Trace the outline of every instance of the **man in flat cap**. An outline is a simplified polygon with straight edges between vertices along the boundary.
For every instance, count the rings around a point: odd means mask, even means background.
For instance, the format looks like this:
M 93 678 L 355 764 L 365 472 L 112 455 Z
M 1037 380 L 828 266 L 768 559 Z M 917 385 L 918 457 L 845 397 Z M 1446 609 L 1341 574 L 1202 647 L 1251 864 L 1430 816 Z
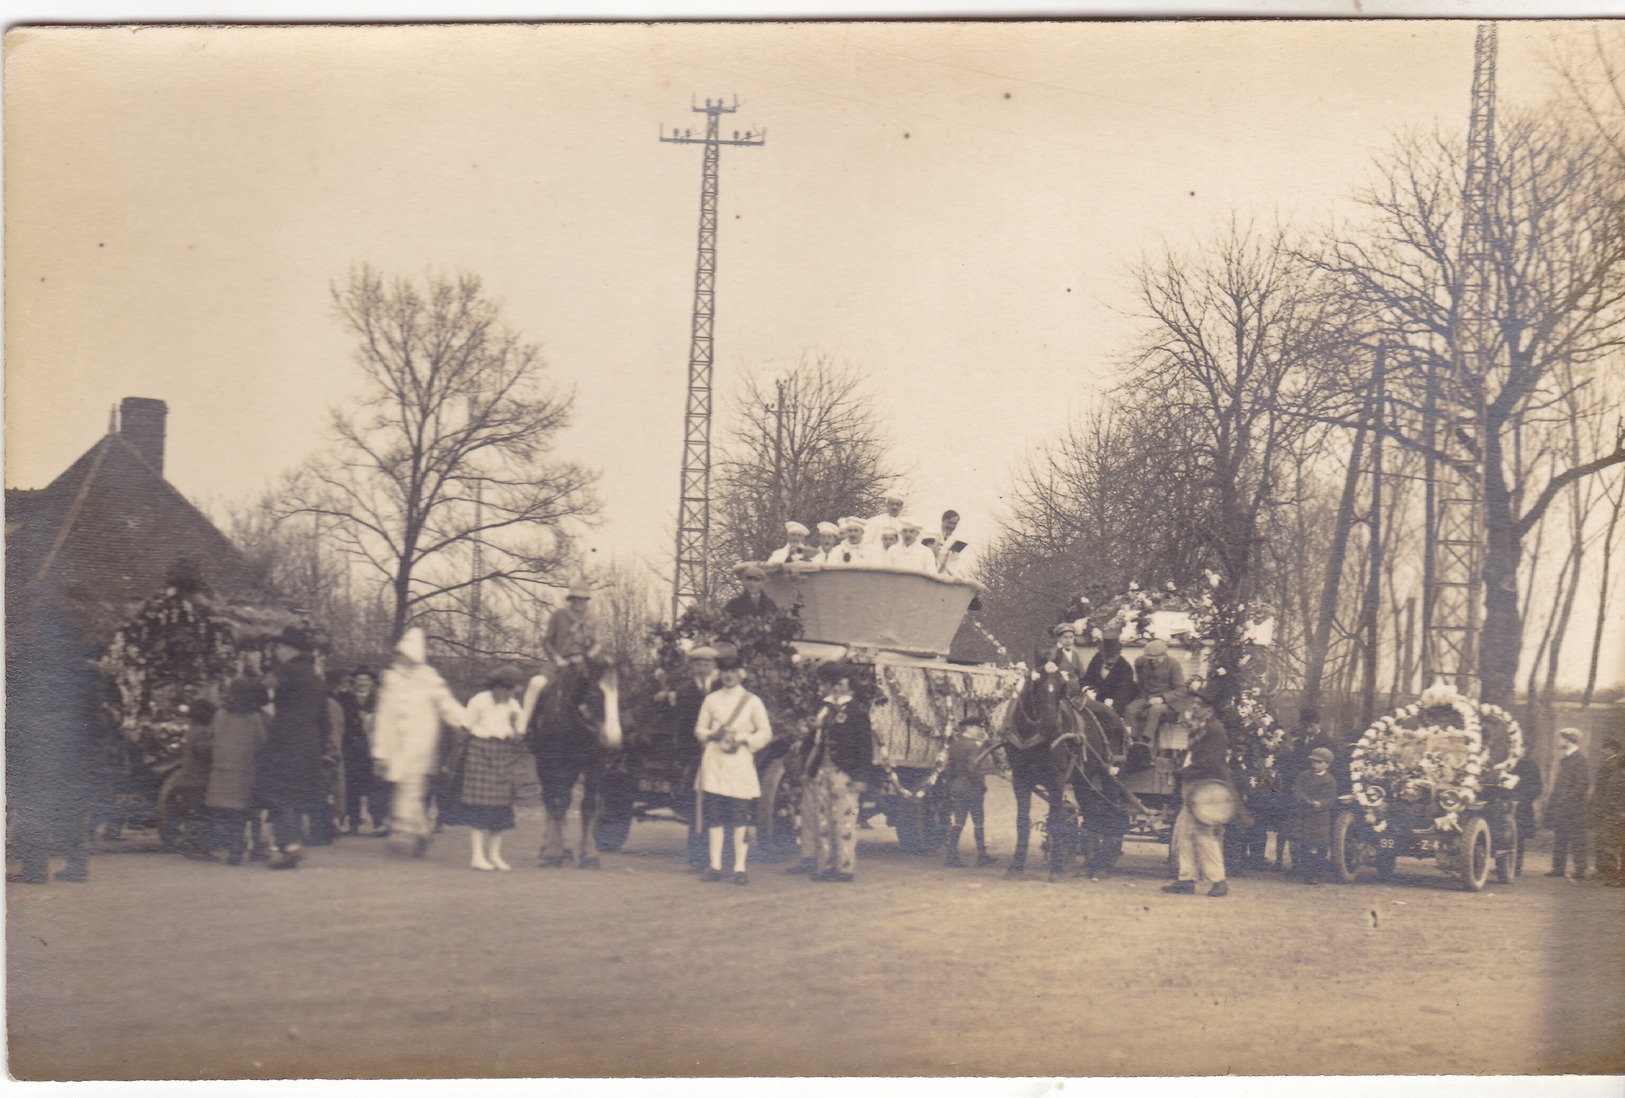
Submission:
M 1589 763 L 1581 748 L 1583 735 L 1577 728 L 1567 727 L 1557 732 L 1561 753 L 1547 806 L 1547 815 L 1554 831 L 1551 869 L 1547 876 L 1564 877 L 1572 853 L 1575 879 L 1584 879 L 1587 875 L 1589 859 L 1588 810 L 1590 783 Z
M 1146 742 L 1153 740 L 1157 729 L 1166 717 L 1182 710 L 1189 699 L 1185 671 L 1178 659 L 1170 654 L 1166 642 L 1154 639 L 1146 647 L 1135 668 L 1137 698 L 1126 707 L 1124 717 L 1134 738 Z
M 811 551 L 805 542 L 809 534 L 808 528 L 799 522 L 790 521 L 785 523 L 787 541 L 785 545 L 773 551 L 766 560 L 769 564 L 805 561 L 810 558 Z
M 554 611 L 550 619 L 543 644 L 546 654 L 555 664 L 579 663 L 589 656 L 596 656 L 602 648 L 598 636 L 598 624 L 590 608 L 593 589 L 587 581 L 581 580 L 571 585 L 568 591 L 565 606 Z
M 766 574 L 760 566 L 749 565 L 740 572 L 743 593 L 728 602 L 723 609 L 729 616 L 737 618 L 753 618 L 770 617 L 777 612 L 777 605 L 764 592 Z

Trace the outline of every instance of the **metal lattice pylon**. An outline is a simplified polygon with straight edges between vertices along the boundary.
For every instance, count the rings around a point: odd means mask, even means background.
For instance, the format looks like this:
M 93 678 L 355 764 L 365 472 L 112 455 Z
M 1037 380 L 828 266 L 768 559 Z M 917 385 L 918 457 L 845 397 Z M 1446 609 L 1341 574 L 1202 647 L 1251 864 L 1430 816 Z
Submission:
M 737 106 L 707 99 L 704 106 L 691 106 L 693 112 L 706 114 L 705 136 L 694 138 L 689 130 L 660 135 L 661 142 L 704 145 L 698 242 L 685 415 L 672 611 L 674 620 L 687 608 L 708 594 L 709 516 L 710 491 L 714 305 L 716 269 L 718 173 L 720 146 L 759 146 L 765 143 L 765 133 L 735 132 L 730 140 L 719 136 L 720 116 L 736 112 Z
M 1429 555 L 1423 645 L 1423 686 L 1441 677 L 1470 698 L 1479 695 L 1479 637 L 1483 614 L 1484 515 L 1483 488 L 1485 390 L 1498 354 L 1490 253 L 1495 197 L 1496 155 L 1494 138 L 1497 41 L 1494 23 L 1478 26 L 1462 212 L 1461 279 L 1448 372 L 1436 369 L 1428 390 L 1434 449 L 1447 459 L 1429 461 Z

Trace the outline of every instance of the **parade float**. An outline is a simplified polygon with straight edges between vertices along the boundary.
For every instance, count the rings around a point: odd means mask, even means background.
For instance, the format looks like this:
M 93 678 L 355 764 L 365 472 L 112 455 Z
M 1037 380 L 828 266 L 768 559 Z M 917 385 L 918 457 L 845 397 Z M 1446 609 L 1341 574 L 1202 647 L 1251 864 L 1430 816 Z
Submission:
M 1397 857 L 1432 859 L 1442 873 L 1455 878 L 1469 892 L 1483 889 L 1493 867 L 1501 884 L 1513 880 L 1518 837 L 1511 769 L 1525 751 L 1522 729 L 1512 715 L 1499 706 L 1475 702 L 1443 682 L 1436 682 L 1415 702 L 1379 719 L 1364 731 L 1350 753 L 1351 793 L 1344 797 L 1334 822 L 1331 857 L 1338 879 L 1351 884 L 1367 866 L 1383 880 L 1393 873 Z

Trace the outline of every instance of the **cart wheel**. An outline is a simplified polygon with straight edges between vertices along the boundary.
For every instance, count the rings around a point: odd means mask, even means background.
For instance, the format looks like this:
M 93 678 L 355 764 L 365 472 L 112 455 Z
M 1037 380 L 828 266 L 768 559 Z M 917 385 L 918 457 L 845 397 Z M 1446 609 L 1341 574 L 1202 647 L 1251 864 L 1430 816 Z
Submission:
M 1359 841 L 1353 833 L 1355 817 L 1352 812 L 1340 812 L 1334 823 L 1331 847 L 1331 859 L 1334 872 L 1341 883 L 1350 884 L 1355 882 L 1364 860 Z
M 1472 892 L 1480 891 L 1487 884 L 1492 859 L 1488 822 L 1481 817 L 1474 816 L 1465 821 L 1457 841 L 1456 868 L 1465 890 Z
M 180 771 L 176 769 L 163 780 L 156 797 L 155 818 L 161 850 L 178 850 L 183 848 L 187 830 L 186 814 L 179 792 Z
M 798 838 L 797 817 L 800 795 L 799 782 L 788 771 L 786 758 L 781 757 L 769 763 L 761 777 L 762 792 L 758 802 L 756 823 L 758 844 L 764 853 L 779 855 L 795 850 Z
M 600 817 L 594 829 L 594 837 L 596 844 L 601 851 L 615 853 L 621 850 L 628 838 L 633 820 L 633 793 L 630 780 L 625 774 L 615 773 L 605 777 L 602 795 L 603 800 Z
M 1519 837 L 1516 819 L 1509 821 L 1510 825 L 1506 848 L 1495 856 L 1496 875 L 1499 884 L 1510 884 L 1517 875 L 1516 868 L 1516 860 Z

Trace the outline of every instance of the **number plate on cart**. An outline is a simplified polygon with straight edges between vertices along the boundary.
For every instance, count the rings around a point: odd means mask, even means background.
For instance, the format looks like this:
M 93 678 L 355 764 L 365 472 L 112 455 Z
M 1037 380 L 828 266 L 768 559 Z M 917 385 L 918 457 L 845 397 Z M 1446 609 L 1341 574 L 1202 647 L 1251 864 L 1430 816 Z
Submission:
M 1391 838 L 1380 838 L 1378 845 L 1380 849 L 1388 850 L 1395 849 L 1396 845 L 1395 839 Z

